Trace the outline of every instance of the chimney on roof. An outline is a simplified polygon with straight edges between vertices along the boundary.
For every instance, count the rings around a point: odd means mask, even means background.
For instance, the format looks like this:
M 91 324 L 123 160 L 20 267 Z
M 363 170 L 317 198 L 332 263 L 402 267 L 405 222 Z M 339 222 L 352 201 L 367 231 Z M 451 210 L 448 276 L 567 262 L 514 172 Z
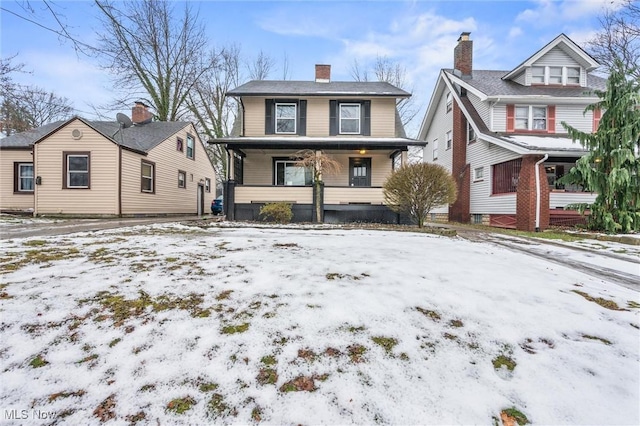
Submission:
M 135 124 L 145 124 L 152 121 L 153 115 L 148 109 L 148 106 L 142 102 L 137 101 L 132 109 L 132 122 Z
M 331 72 L 331 65 L 316 64 L 315 67 L 315 82 L 326 83 L 330 82 Z
M 469 39 L 470 32 L 462 32 L 458 39 L 458 43 L 454 50 L 454 69 L 459 71 L 464 76 L 471 76 L 473 67 L 472 68 L 473 58 L 473 41 Z

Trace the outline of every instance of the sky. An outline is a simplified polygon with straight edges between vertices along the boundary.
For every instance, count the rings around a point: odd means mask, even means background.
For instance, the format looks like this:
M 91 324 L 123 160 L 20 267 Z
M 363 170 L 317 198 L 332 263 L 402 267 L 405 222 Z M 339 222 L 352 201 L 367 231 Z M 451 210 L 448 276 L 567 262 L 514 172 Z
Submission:
M 599 29 L 598 17 L 604 5 L 610 6 L 618 0 L 459 1 L 455 0 L 419 1 L 190 1 L 205 25 L 212 46 L 222 47 L 237 43 L 246 59 L 253 58 L 261 51 L 272 57 L 276 63 L 270 79 L 283 79 L 285 58 L 288 65 L 288 80 L 314 80 L 314 64 L 331 64 L 333 81 L 351 81 L 354 61 L 365 67 L 379 56 L 384 56 L 406 68 L 407 90 L 413 94 L 419 113 L 406 133 L 415 137 L 440 69 L 452 66 L 454 45 L 462 31 L 470 32 L 474 45 L 474 69 L 511 70 L 562 32 L 581 45 Z M 109 75 L 99 67 L 96 59 L 77 53 L 69 42 L 45 28 L 60 28 L 44 3 L 36 0 L 3 0 L 1 4 L 1 53 L 3 58 L 14 55 L 29 73 L 15 76 L 16 81 L 43 87 L 71 100 L 77 114 L 87 118 L 95 118 L 93 105 L 106 105 L 113 97 L 113 83 Z M 90 0 L 50 2 L 71 34 L 90 45 L 95 45 L 101 28 L 96 7 Z
M 0 330 L 0 418 L 6 421 L 12 409 L 34 422 L 34 410 L 54 413 L 63 424 L 99 424 L 98 415 L 120 425 L 143 419 L 143 424 L 257 424 L 256 414 L 264 424 L 373 424 L 492 425 L 502 409 L 515 407 L 535 425 L 640 425 L 639 292 L 566 266 L 494 244 L 422 233 L 290 225 L 284 228 L 227 222 L 198 222 L 147 225 L 58 236 L 2 239 L 2 326 Z M 505 235 L 499 240 L 555 257 L 629 273 L 638 272 L 639 247 L 597 240 L 550 244 Z M 170 403 L 177 399 L 191 402 L 183 415 L 172 412 Z M 608 309 L 595 302 L 599 297 L 612 304 L 621 310 Z M 41 220 L 24 219 L 22 227 Z

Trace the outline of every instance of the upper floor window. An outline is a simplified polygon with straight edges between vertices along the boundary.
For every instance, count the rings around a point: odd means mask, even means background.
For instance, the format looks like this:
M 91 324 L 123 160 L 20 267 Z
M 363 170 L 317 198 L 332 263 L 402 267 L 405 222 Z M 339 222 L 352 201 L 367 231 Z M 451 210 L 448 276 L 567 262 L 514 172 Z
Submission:
M 476 138 L 475 130 L 472 127 L 470 122 L 468 122 L 467 125 L 467 143 L 470 143 L 475 142 Z
M 438 139 L 434 139 L 433 144 L 433 160 L 436 160 L 438 157 Z
M 572 67 L 568 67 L 567 69 L 566 67 L 567 77 L 566 84 L 580 84 L 580 68 Z
M 146 160 L 142 160 L 141 165 L 141 192 L 151 193 L 155 193 L 155 163 Z
M 446 112 L 447 112 L 451 111 L 452 107 L 452 96 L 451 92 L 448 92 L 446 95 Z
M 187 158 L 194 159 L 195 155 L 195 140 L 193 136 L 189 134 L 187 134 L 186 154 Z
M 530 106 L 515 106 L 515 130 L 547 130 L 547 107 Z
M 275 109 L 276 115 L 275 119 L 276 123 L 275 130 L 276 128 L 276 133 L 295 134 L 296 132 L 296 103 L 276 103 Z
M 549 73 L 548 84 L 558 85 L 563 83 L 562 82 L 563 76 L 562 67 L 549 67 Z
M 535 66 L 531 68 L 531 79 L 532 83 L 537 84 L 544 84 L 545 82 L 545 67 L 537 66 Z
M 86 152 L 64 152 L 64 164 L 63 187 L 69 189 L 86 189 L 90 188 L 90 153 Z
M 361 105 L 353 103 L 345 103 L 340 105 L 340 134 L 360 134 Z
M 14 163 L 14 192 L 19 193 L 32 193 L 34 190 L 34 174 L 33 163 Z
M 447 150 L 451 149 L 452 145 L 452 131 L 447 131 L 446 134 L 446 148 Z
M 580 75 L 581 71 L 580 67 L 545 66 L 531 66 L 531 84 L 536 85 L 580 85 Z
M 183 138 L 178 137 L 176 141 L 176 147 L 177 151 L 182 152 L 183 152 L 184 148 Z

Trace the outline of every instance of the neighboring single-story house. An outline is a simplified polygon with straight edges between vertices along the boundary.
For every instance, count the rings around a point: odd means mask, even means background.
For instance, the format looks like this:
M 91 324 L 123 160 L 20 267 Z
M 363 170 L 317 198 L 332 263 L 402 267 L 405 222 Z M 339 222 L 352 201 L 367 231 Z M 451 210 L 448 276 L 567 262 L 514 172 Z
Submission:
M 215 172 L 207 152 L 193 125 L 187 122 L 152 122 L 152 115 L 144 104 L 138 103 L 133 109 L 132 120 L 119 113 L 119 122 L 94 121 L 76 117 L 0 139 L 0 210 L 5 211 L 29 211 L 36 215 L 121 216 L 191 214 L 201 214 L 208 211 L 208 205 L 214 197 Z
M 407 138 L 397 110 L 396 102 L 411 95 L 387 82 L 332 82 L 330 65 L 316 65 L 316 81 L 252 81 L 231 90 L 228 94 L 239 100 L 240 112 L 233 136 L 214 140 L 209 143 L 224 144 L 229 155 L 225 192 L 225 211 L 229 220 L 258 220 L 260 207 L 266 203 L 281 201 L 291 203 L 295 221 L 316 221 L 316 204 L 321 203 L 322 221 L 331 222 L 368 221 L 397 222 L 402 219 L 384 204 L 382 185 L 391 172 L 407 162 L 408 146 L 421 146 L 425 143 Z M 318 155 L 328 155 L 343 166 L 338 175 L 324 174 L 322 190 L 317 195 L 311 171 L 295 163 L 296 152 L 312 149 Z

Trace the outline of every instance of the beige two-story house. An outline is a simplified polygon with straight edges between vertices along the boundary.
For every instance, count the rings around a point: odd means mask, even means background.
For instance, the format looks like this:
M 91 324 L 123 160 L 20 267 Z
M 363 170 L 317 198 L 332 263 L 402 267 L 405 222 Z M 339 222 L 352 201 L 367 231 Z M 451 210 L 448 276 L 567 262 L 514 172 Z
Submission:
M 579 186 L 562 184 L 560 179 L 587 150 L 569 137 L 562 123 L 567 123 L 583 132 L 596 132 L 602 111 L 585 111 L 586 107 L 599 101 L 596 91 L 606 89 L 606 81 L 592 73 L 599 65 L 591 56 L 565 35 L 561 34 L 510 70 L 480 70 L 473 67 L 473 42 L 466 32 L 461 34 L 454 52 L 454 68 L 441 70 L 419 133 L 419 138 L 426 143 L 423 160 L 441 165 L 450 170 L 458 186 L 458 200 L 452 205 L 432 210 L 432 219 L 479 223 L 531 231 L 544 229 L 550 225 L 575 224 L 583 219 L 574 211 L 564 209 L 573 204 L 594 202 L 596 196 Z
M 205 147 L 191 123 L 185 122 L 152 122 L 152 116 L 145 105 L 139 103 L 133 109 L 131 119 L 121 114 L 118 121 L 92 121 L 77 117 L 0 139 L 0 210 L 9 212 L 26 211 L 37 215 L 90 216 L 125 216 L 201 214 L 207 211 L 206 207 L 213 197 L 212 186 L 215 182 L 215 173 Z
M 406 163 L 408 146 L 424 144 L 407 138 L 397 111 L 396 102 L 411 95 L 387 82 L 332 82 L 330 65 L 316 65 L 315 81 L 251 81 L 232 90 L 229 94 L 237 99 L 240 106 L 239 120 L 235 127 L 239 131 L 231 137 L 212 141 L 225 145 L 229 156 L 227 181 L 225 188 L 225 213 L 230 220 L 258 220 L 260 206 L 268 202 L 291 202 L 295 221 L 348 222 L 353 221 L 397 222 L 401 219 L 384 204 L 382 185 L 392 171 Z M 319 155 L 328 155 L 341 164 L 341 172 L 336 175 L 323 174 L 321 190 L 316 194 L 312 171 L 296 165 L 296 154 L 303 150 L 313 150 Z M 321 204 L 322 218 L 316 218 L 316 202 Z

